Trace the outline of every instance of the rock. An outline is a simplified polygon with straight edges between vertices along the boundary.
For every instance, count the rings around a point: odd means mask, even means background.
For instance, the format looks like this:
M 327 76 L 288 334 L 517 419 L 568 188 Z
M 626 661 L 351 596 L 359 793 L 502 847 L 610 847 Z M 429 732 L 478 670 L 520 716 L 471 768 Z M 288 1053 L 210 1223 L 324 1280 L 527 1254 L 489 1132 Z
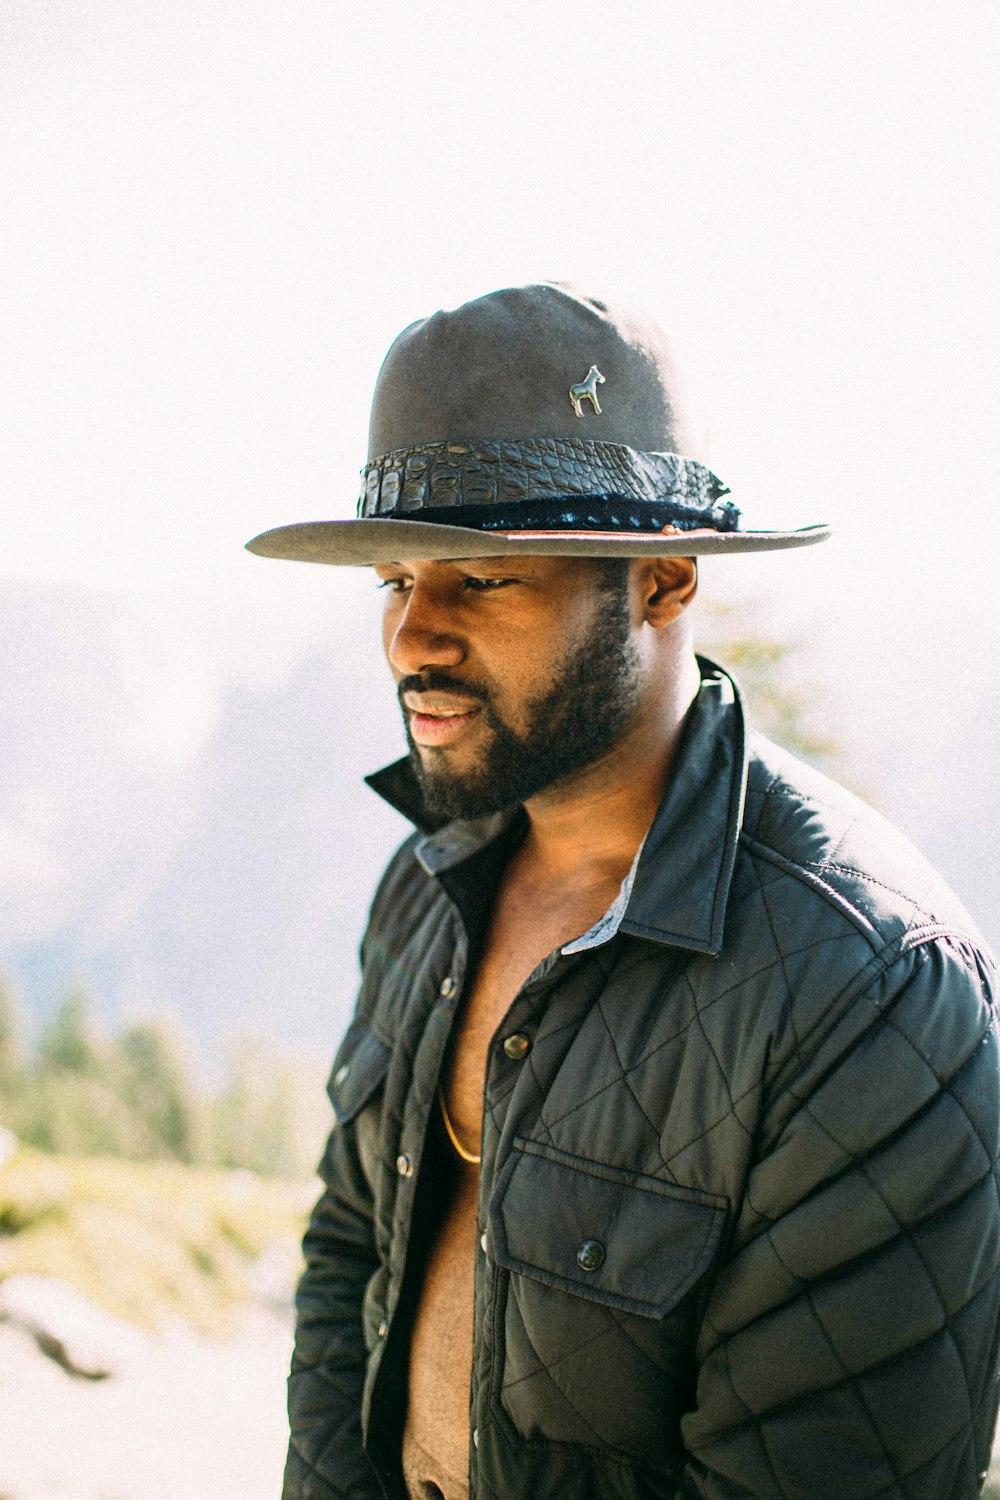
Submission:
M 131 1365 L 143 1351 L 145 1340 L 135 1329 L 95 1305 L 68 1283 L 41 1275 L 22 1274 L 9 1277 L 0 1284 L 0 1317 L 31 1333 L 41 1350 L 70 1373 L 93 1380 L 100 1380 L 120 1373 Z

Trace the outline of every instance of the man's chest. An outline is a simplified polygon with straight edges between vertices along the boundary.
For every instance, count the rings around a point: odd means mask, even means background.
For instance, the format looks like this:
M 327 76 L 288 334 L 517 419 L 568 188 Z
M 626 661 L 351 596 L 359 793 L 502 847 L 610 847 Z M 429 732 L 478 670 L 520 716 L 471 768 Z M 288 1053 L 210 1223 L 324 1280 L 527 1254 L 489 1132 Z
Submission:
M 500 891 L 488 928 L 480 959 L 469 979 L 454 1026 L 444 1084 L 449 1113 L 465 1140 L 478 1140 L 489 1046 L 529 976 L 547 956 L 588 929 L 603 914 L 615 893 L 607 885 L 555 891 L 509 881 Z M 515 1030 L 503 1041 L 507 1057 L 519 1062 L 528 1040 Z

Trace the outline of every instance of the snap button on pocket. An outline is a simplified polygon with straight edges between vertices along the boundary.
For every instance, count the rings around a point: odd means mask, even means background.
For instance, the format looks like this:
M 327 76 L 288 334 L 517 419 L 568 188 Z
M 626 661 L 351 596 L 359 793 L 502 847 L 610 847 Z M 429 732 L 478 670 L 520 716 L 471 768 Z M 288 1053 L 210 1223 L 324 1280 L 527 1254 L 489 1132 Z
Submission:
M 528 1036 L 521 1033 L 513 1033 L 506 1038 L 503 1043 L 503 1051 L 509 1059 L 515 1061 L 521 1061 L 526 1057 L 531 1047 L 531 1042 Z
M 439 989 L 439 994 L 442 999 L 450 999 L 454 994 L 457 987 L 455 979 L 451 976 L 447 976 L 441 983 Z
M 587 1240 L 580 1247 L 577 1253 L 577 1262 L 581 1269 L 587 1272 L 593 1272 L 599 1269 L 604 1262 L 606 1253 L 603 1245 L 595 1240 Z
M 338 1125 L 345 1126 L 356 1118 L 375 1097 L 387 1074 L 392 1056 L 391 1047 L 377 1037 L 360 1019 L 354 1021 L 344 1041 L 342 1058 L 338 1058 L 336 1068 L 328 1082 L 328 1091 Z
M 396 1160 L 396 1168 L 398 1175 L 402 1178 L 408 1178 L 412 1176 L 413 1172 L 413 1165 L 410 1157 L 405 1153 L 399 1155 Z

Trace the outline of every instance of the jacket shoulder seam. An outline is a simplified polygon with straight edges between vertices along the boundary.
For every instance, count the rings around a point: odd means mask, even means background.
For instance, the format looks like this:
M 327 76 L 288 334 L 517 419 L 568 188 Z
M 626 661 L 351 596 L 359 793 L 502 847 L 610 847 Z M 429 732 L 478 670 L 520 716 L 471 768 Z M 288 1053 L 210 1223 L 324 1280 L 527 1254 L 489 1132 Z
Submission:
M 942 922 L 914 902 L 909 903 L 926 920 L 915 926 L 900 912 L 900 920 L 907 930 L 899 937 L 886 941 L 876 926 L 854 902 L 821 875 L 826 870 L 854 875 L 898 897 L 900 892 L 865 872 L 846 865 L 796 862 L 743 830 L 739 838 L 753 855 L 773 865 L 808 887 L 837 910 L 860 931 L 874 952 L 888 953 L 895 949 L 899 955 L 915 946 L 941 938 L 957 938 L 965 942 L 974 942 L 972 935 L 957 926 Z

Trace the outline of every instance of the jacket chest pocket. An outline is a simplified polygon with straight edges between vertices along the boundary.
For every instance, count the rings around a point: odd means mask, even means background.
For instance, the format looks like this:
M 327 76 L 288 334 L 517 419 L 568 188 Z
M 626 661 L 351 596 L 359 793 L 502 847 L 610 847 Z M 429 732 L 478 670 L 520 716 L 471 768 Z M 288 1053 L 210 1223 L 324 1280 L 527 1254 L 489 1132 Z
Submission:
M 377 1102 L 392 1058 L 392 1049 L 376 1036 L 361 1017 L 356 1017 L 349 1028 L 335 1058 L 327 1089 L 339 1129 L 354 1128 L 362 1168 L 370 1184 L 374 1185 L 380 1159 L 381 1111 L 367 1108 Z
M 502 1379 L 493 1383 L 504 1410 L 522 1436 L 612 1447 L 642 1461 L 658 1453 L 669 1467 L 672 1452 L 681 1452 L 677 1423 L 693 1397 L 696 1297 L 689 1295 L 715 1260 L 727 1214 L 727 1199 L 571 1155 L 543 1144 L 518 1139 L 496 1182 L 489 1210 L 494 1260 L 510 1275 L 497 1315 L 502 1317 Z

